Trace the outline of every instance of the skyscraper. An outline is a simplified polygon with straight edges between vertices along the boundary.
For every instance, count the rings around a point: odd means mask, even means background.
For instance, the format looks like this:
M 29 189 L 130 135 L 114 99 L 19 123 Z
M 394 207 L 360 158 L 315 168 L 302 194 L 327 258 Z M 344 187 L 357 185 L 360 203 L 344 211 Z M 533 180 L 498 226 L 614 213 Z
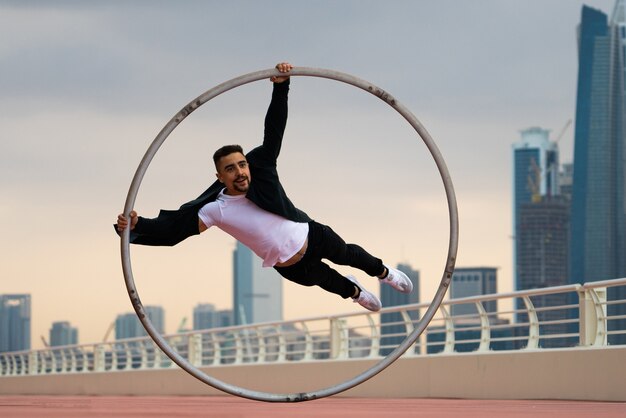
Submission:
M 50 346 L 58 346 L 73 345 L 78 344 L 78 330 L 76 327 L 72 327 L 68 321 L 60 321 L 58 322 L 53 322 L 49 334 Z
M 0 295 L 0 352 L 8 352 L 26 350 L 31 349 L 31 296 L 28 294 L 9 294 L 5 295 Z
M 236 325 L 282 320 L 282 278 L 274 269 L 262 267 L 262 260 L 243 244 L 237 242 L 233 255 L 234 273 L 233 311 Z
M 413 269 L 409 264 L 398 264 L 397 269 L 405 273 L 409 278 L 413 284 L 413 292 L 409 294 L 401 293 L 386 284 L 380 283 L 380 297 L 383 307 L 390 307 L 410 304 L 419 303 L 420 299 L 419 286 L 419 271 Z M 403 323 L 404 321 L 402 316 L 399 312 L 381 313 L 381 343 L 383 347 L 380 351 L 380 355 L 386 355 L 405 339 L 406 329 Z M 418 320 L 419 318 L 417 310 L 409 313 L 412 320 Z
M 513 179 L 513 228 L 514 238 L 513 242 L 514 248 L 514 285 L 516 290 L 529 288 L 527 284 L 521 282 L 519 273 L 520 253 L 520 244 L 519 246 L 521 207 L 526 204 L 539 201 L 545 196 L 553 196 L 558 195 L 560 191 L 558 186 L 559 172 L 558 168 L 559 156 L 557 144 L 549 139 L 549 131 L 538 127 L 533 127 L 521 131 L 521 140 L 513 145 L 514 172 Z
M 565 166 L 559 171 L 559 152 L 557 142 L 549 140 L 549 131 L 539 128 L 531 128 L 521 132 L 522 140 L 514 145 L 514 266 L 515 290 L 525 290 L 566 284 L 568 276 L 569 228 L 569 213 L 571 190 L 571 164 Z M 567 304 L 562 298 L 539 297 L 534 302 L 539 308 Z M 568 312 L 556 310 L 551 312 L 545 319 L 559 320 L 567 318 Z M 518 323 L 527 323 L 527 317 L 524 313 L 515 314 Z M 520 312 L 525 309 L 522 299 L 516 299 L 516 307 Z
M 605 13 L 583 5 L 579 34 L 579 63 L 574 156 L 574 170 L 572 204 L 571 281 L 577 283 L 615 278 L 626 275 L 626 218 L 624 207 L 624 105 L 623 101 L 624 87 L 624 48 L 626 36 L 626 23 L 623 0 L 618 0 L 610 24 Z
M 518 290 L 522 290 L 565 285 L 568 283 L 569 220 L 569 200 L 561 195 L 553 197 L 545 197 L 538 201 L 524 204 L 521 208 L 520 225 L 518 229 L 518 256 L 517 271 L 521 286 Z M 568 294 L 563 294 L 535 296 L 530 299 L 537 312 L 537 317 L 542 323 L 542 335 L 555 335 L 567 333 L 568 328 L 567 324 L 547 324 L 546 321 L 557 322 L 568 318 L 573 313 L 563 308 L 568 303 Z M 541 347 L 553 347 L 570 346 L 576 344 L 578 340 L 549 337 L 540 341 Z M 528 322 L 528 316 L 524 313 L 520 313 L 517 317 L 519 323 L 524 323 Z M 522 310 L 526 309 L 521 299 L 517 299 L 517 306 Z
M 610 279 L 626 276 L 626 214 L 624 202 L 625 186 L 624 142 L 625 116 L 624 95 L 625 91 L 626 5 L 624 0 L 617 0 L 611 20 L 601 11 L 583 5 L 578 33 L 578 48 L 579 54 L 578 71 L 571 220 L 570 273 L 570 283 L 578 283 Z M 622 288 L 611 288 L 608 295 L 609 299 L 625 299 L 626 291 Z M 626 307 L 622 305 L 609 305 L 609 313 L 626 313 Z M 626 321 L 610 321 L 609 326 L 623 328 Z M 617 336 L 612 342 L 626 342 L 625 336 Z

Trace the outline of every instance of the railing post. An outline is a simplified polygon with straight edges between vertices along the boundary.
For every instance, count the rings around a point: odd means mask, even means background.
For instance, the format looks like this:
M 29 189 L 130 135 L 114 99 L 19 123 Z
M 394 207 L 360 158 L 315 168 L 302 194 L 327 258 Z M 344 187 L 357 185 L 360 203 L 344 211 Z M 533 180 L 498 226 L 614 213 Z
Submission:
M 440 308 L 442 315 L 444 319 L 445 329 L 445 339 L 443 353 L 449 354 L 454 352 L 455 340 L 455 332 L 453 320 L 445 306 L 441 305 Z
M 13 354 L 11 354 L 10 357 L 10 365 L 11 363 L 9 375 L 13 375 L 11 376 L 17 375 L 17 363 L 16 356 Z
M 522 298 L 526 307 L 528 318 L 529 327 L 528 330 L 528 336 L 527 345 L 525 349 L 537 349 L 539 345 L 539 322 L 536 310 L 532 302 L 528 296 L 525 296 Z
M 368 357 L 375 357 L 379 356 L 380 344 L 380 332 L 378 327 L 370 314 L 366 314 L 367 319 L 370 327 L 371 343 L 370 351 Z
M 606 308 L 607 292 L 606 288 L 591 288 L 587 289 L 583 288 L 578 292 L 579 300 L 579 341 L 581 346 L 601 346 L 607 344 L 607 315 Z
M 244 353 L 243 342 L 241 337 L 242 331 L 237 331 L 239 332 L 233 332 L 232 334 L 235 339 L 235 357 L 234 364 L 242 364 L 243 362 Z
M 331 333 L 330 350 L 330 358 L 335 359 L 344 359 L 349 357 L 349 333 L 347 329 L 347 321 L 344 319 L 336 318 L 332 318 L 330 322 Z
M 67 349 L 69 350 L 70 358 L 70 363 L 69 372 L 73 373 L 77 372 L 77 360 L 75 348 L 70 348 L 72 349 Z
M 308 327 L 305 322 L 301 322 L 302 329 L 304 333 L 305 337 L 305 352 L 303 358 L 303 360 L 312 360 L 314 357 L 313 353 L 314 349 L 314 346 L 313 339 L 309 330 Z
M 50 355 L 51 373 L 51 374 L 55 374 L 58 373 L 58 369 L 57 352 L 53 350 L 49 350 Z
M 97 344 L 94 349 L 94 371 L 101 372 L 105 371 L 106 357 L 105 347 L 101 344 Z
M 211 336 L 213 344 L 213 358 L 211 362 L 209 363 L 212 365 L 218 365 L 221 363 L 222 351 L 221 345 L 219 339 L 219 335 L 215 332 L 211 334 Z
M 287 340 L 286 340 L 284 332 L 282 332 L 280 325 L 275 326 L 275 328 L 277 330 L 277 334 L 279 346 L 279 349 L 277 361 L 280 362 L 285 362 L 287 357 Z
M 34 351 L 29 352 L 28 369 L 28 374 L 31 375 L 37 375 L 39 367 L 38 366 L 38 352 Z
M 164 357 L 162 352 L 158 345 L 156 343 L 152 343 L 152 347 L 154 355 L 154 363 L 153 368 L 157 369 L 161 369 L 164 368 L 164 362 L 169 359 Z
M 131 344 L 128 342 L 124 342 L 123 344 L 124 348 L 125 356 L 126 363 L 124 369 L 127 370 L 131 370 L 132 368 L 133 359 L 132 350 Z
M 482 304 L 479 300 L 475 304 L 480 317 L 481 329 L 481 337 L 479 346 L 477 352 L 484 352 L 489 351 L 490 343 L 490 324 L 489 317 Z
M 61 364 L 60 372 L 63 373 L 67 372 L 68 368 L 68 360 L 67 358 L 65 349 L 60 349 L 59 352 L 60 352 Z
M 413 332 L 414 328 L 414 327 L 411 316 L 407 310 L 402 310 L 400 313 L 402 317 L 404 323 L 405 329 L 405 336 L 407 336 Z M 414 355 L 415 353 L 415 344 L 413 347 L 405 352 L 405 355 Z
M 137 343 L 140 356 L 140 363 L 138 368 L 141 370 L 142 369 L 147 369 L 148 367 L 148 352 L 146 344 L 152 340 L 141 340 L 137 342 Z
M 188 338 L 189 354 L 189 361 L 194 367 L 198 367 L 202 366 L 202 335 L 198 333 L 190 334 Z

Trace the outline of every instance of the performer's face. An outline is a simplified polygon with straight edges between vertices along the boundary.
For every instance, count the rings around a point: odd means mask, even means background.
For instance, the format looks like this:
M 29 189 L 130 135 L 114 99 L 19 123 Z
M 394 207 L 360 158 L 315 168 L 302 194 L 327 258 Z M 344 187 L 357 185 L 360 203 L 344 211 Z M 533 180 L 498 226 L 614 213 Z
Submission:
M 244 155 L 238 152 L 235 152 L 220 158 L 217 165 L 217 171 L 216 175 L 219 181 L 224 184 L 227 190 L 226 193 L 230 195 L 238 195 L 247 193 L 251 178 L 248 164 Z

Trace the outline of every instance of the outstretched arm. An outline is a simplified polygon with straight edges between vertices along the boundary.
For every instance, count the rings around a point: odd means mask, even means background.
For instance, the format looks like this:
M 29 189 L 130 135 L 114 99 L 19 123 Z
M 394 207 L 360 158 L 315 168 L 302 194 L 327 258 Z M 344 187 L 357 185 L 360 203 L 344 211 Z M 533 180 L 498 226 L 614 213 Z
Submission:
M 287 122 L 288 110 L 288 103 L 287 103 L 289 87 L 289 75 L 284 76 L 275 76 L 270 79 L 274 84 L 272 98 L 265 119 L 265 127 L 263 144 L 261 148 L 264 154 L 270 159 L 275 161 L 278 157 L 281 148 L 283 136 Z M 282 73 L 288 73 L 294 67 L 288 63 L 280 63 L 275 66 Z

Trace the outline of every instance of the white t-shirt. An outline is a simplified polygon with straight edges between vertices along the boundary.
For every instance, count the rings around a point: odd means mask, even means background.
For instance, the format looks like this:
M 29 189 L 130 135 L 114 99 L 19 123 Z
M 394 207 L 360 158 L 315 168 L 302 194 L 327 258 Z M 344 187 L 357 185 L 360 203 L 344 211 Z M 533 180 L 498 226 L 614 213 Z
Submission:
M 307 223 L 297 223 L 262 209 L 243 195 L 226 195 L 222 189 L 215 201 L 208 203 L 201 208 L 198 213 L 199 218 L 207 227 L 216 226 L 248 247 L 263 260 L 263 267 L 269 267 L 288 260 L 302 248 L 307 238 L 309 228 Z

